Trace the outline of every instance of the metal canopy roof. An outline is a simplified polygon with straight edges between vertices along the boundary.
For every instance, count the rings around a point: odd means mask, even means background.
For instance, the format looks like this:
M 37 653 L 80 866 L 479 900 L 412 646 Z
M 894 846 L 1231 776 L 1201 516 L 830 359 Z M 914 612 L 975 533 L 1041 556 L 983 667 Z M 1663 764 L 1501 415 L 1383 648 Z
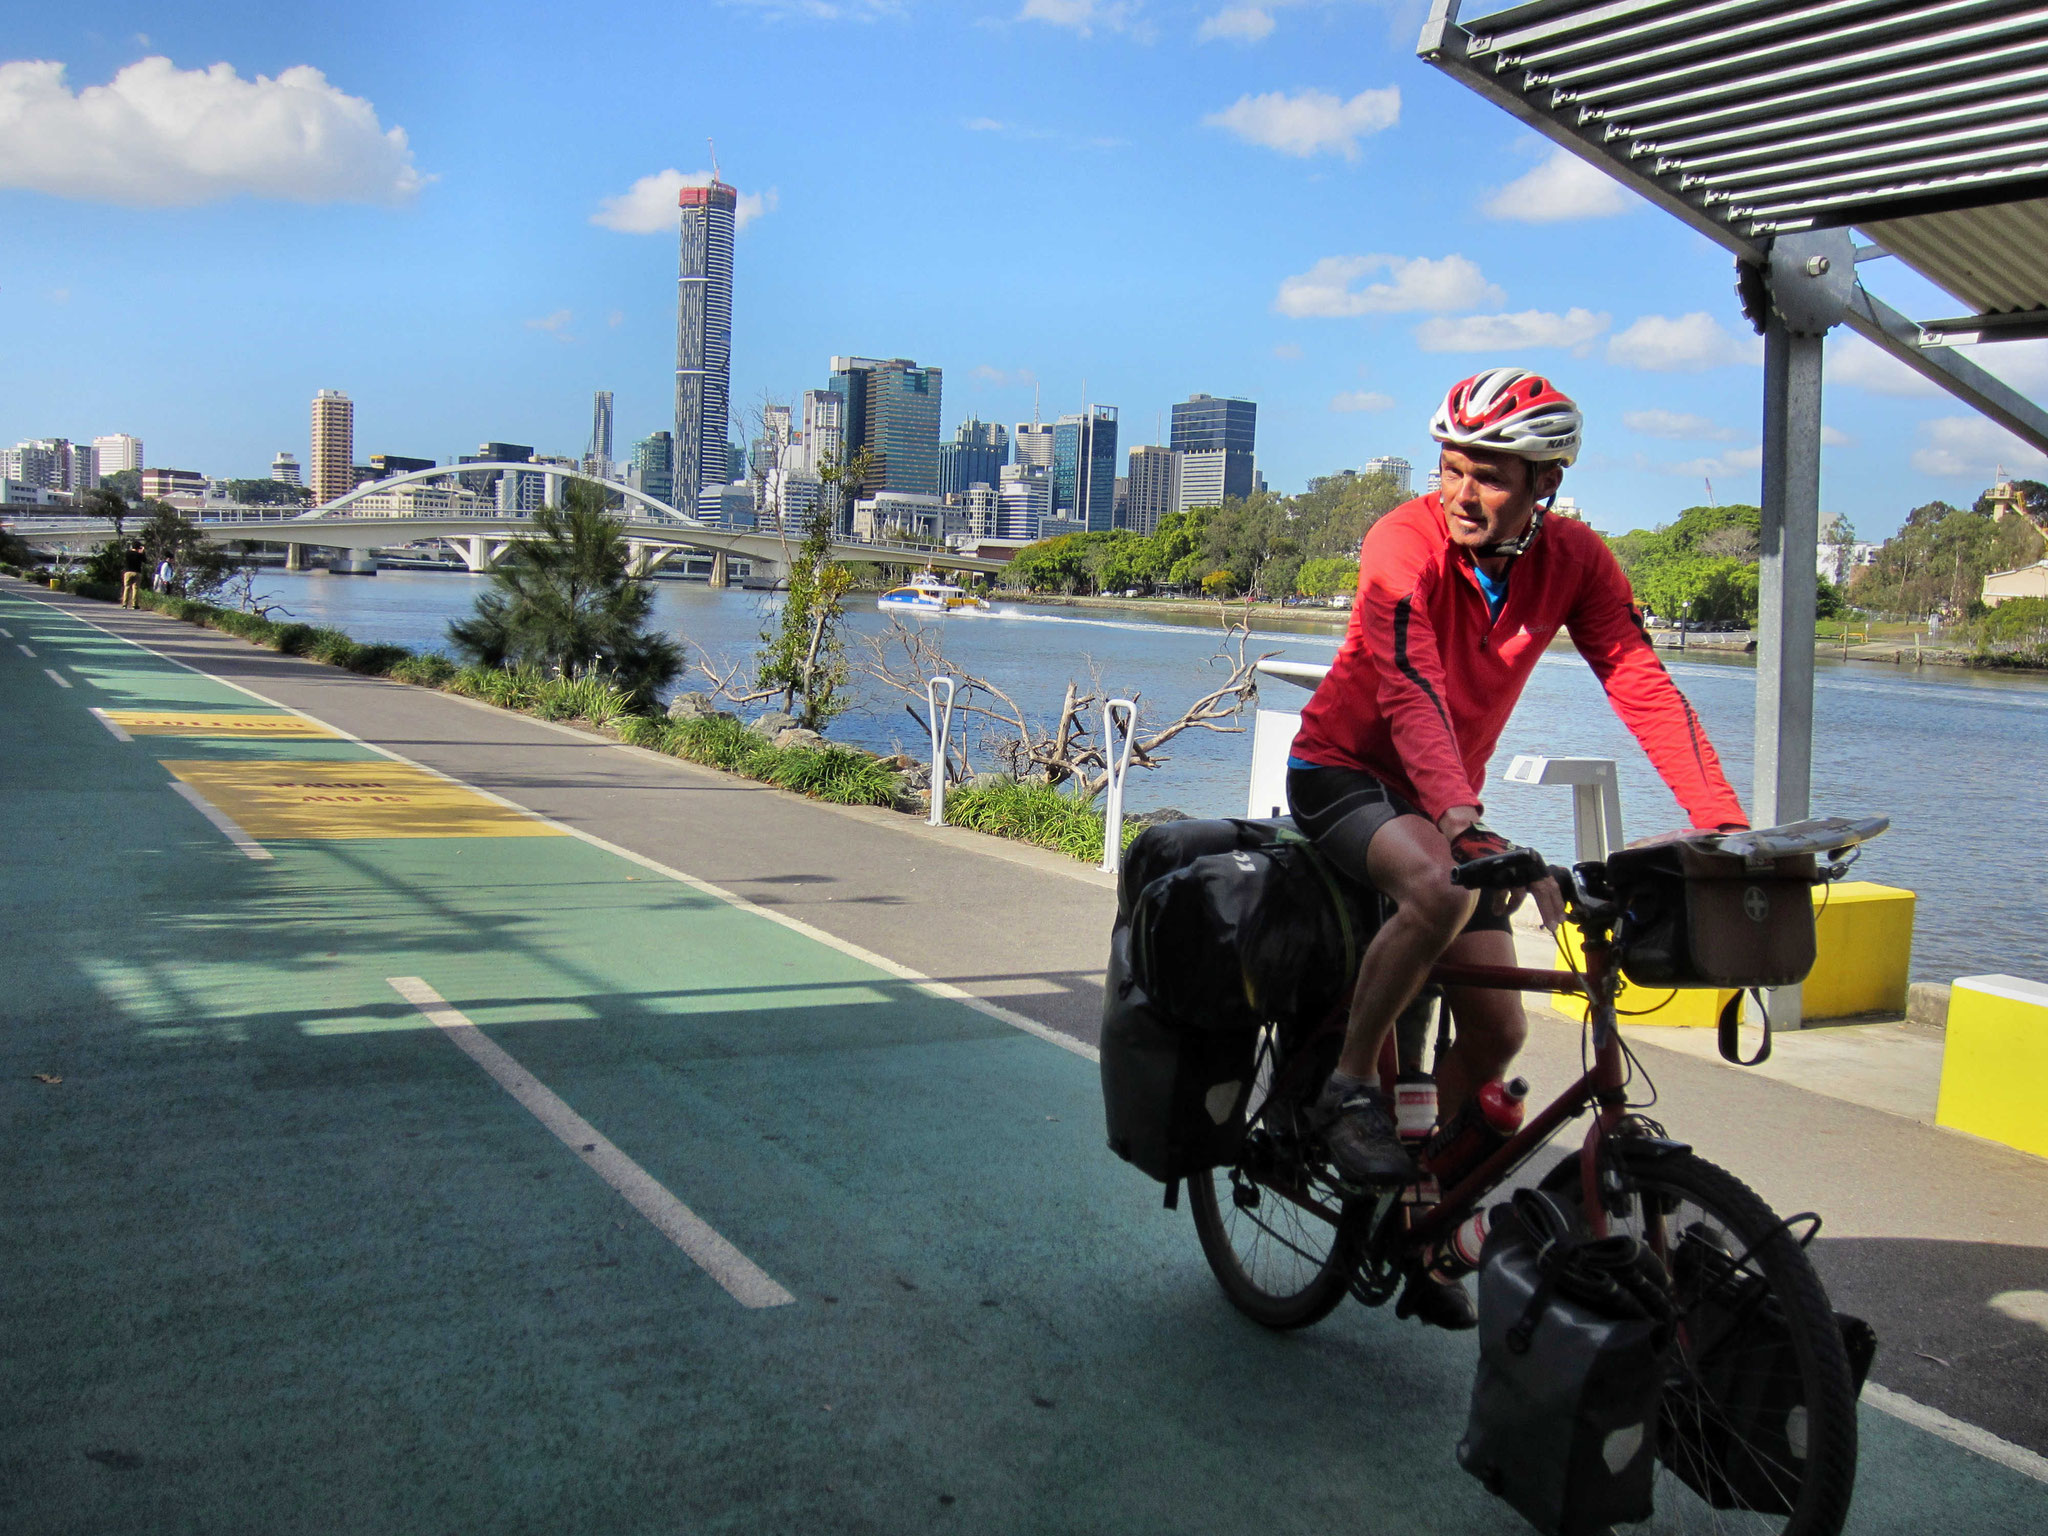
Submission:
M 1844 322 L 1888 353 L 2047 452 L 2048 414 L 1946 344 L 1958 340 L 1996 341 L 2048 335 L 2048 2 L 2019 0 L 1538 0 L 1460 24 L 1458 0 L 1436 0 L 1418 48 L 1422 57 L 1746 261 L 1765 265 L 1773 241 L 1852 226 L 1874 244 L 1858 257 L 1889 252 L 1968 307 L 1968 314 L 1914 322 L 1855 285 Z

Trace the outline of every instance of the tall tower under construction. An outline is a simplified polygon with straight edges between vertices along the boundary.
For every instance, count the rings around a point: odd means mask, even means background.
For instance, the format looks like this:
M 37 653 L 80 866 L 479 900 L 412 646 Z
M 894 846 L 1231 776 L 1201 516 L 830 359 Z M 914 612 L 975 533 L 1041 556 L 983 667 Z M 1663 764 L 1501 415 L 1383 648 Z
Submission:
M 673 503 L 682 512 L 695 514 L 706 491 L 712 492 L 709 515 L 718 516 L 717 490 L 728 481 L 731 320 L 736 189 L 715 179 L 707 186 L 680 189 L 679 275 Z

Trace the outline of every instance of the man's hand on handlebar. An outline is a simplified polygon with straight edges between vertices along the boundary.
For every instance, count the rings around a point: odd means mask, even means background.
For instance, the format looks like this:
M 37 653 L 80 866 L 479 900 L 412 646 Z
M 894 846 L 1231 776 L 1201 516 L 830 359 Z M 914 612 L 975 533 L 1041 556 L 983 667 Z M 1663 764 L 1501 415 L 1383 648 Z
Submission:
M 1515 846 L 1480 820 L 1477 806 L 1450 807 L 1438 820 L 1438 828 L 1449 841 L 1453 859 L 1459 866 L 1516 852 Z M 1492 902 L 1494 914 L 1513 913 L 1527 897 L 1534 897 L 1543 926 L 1553 932 L 1564 916 L 1564 901 L 1554 878 L 1547 874 L 1523 886 L 1483 891 L 1483 899 Z

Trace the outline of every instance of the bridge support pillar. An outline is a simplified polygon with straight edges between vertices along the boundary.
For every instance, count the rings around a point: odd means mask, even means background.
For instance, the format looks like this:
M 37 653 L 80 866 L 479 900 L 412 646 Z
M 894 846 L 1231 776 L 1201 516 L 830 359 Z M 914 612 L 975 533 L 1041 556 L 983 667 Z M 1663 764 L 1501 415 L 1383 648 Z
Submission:
M 286 545 L 286 553 L 284 569 L 288 572 L 303 572 L 307 567 L 307 552 L 309 545 L 289 541 Z
M 728 565 L 728 556 L 726 551 L 713 551 L 709 586 L 720 590 L 729 586 Z
M 446 542 L 454 548 L 472 574 L 483 574 L 491 570 L 505 545 L 501 544 L 493 548 L 494 541 L 486 536 L 449 537 Z

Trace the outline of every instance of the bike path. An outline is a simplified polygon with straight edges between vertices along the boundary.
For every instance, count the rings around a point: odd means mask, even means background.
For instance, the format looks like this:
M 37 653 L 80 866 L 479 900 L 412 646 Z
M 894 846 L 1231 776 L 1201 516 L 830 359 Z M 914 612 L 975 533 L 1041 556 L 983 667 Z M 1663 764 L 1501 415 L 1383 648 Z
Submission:
M 556 834 L 269 838 L 253 861 L 170 790 L 165 760 L 335 778 L 389 762 L 341 737 L 114 735 L 89 711 L 269 715 L 257 700 L 4 592 L 0 622 L 39 654 L 0 651 L 0 782 L 6 790 L 7 1228 L 0 1505 L 8 1530 L 776 1530 L 1515 1531 L 1524 1527 L 1451 1464 L 1470 1373 L 1470 1346 L 1351 1306 L 1306 1336 L 1279 1339 L 1238 1321 L 1213 1289 L 1185 1218 L 1103 1151 L 1092 1065 L 825 944 L 577 839 Z M 791 1294 L 787 1306 L 741 1307 L 389 985 L 418 976 Z M 1856 1530 L 2038 1529 L 2048 1489 L 1870 1413 Z

